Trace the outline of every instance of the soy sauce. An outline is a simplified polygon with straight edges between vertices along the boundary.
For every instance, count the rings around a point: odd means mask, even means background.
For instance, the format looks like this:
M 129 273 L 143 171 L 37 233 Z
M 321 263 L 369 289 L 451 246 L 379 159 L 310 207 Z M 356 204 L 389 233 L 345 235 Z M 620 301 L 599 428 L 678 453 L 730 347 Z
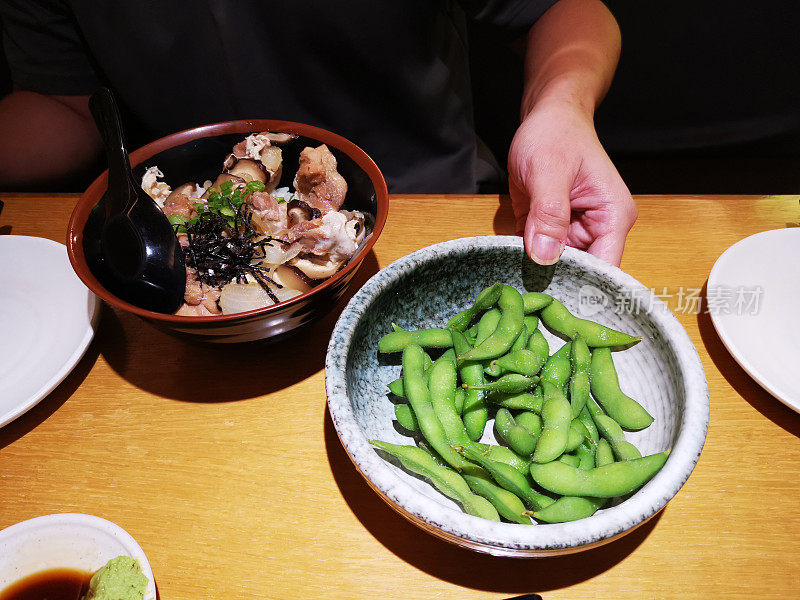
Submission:
M 88 590 L 91 573 L 69 568 L 57 568 L 42 571 L 32 574 L 17 581 L 10 586 L 0 591 L 0 600 L 80 600 Z

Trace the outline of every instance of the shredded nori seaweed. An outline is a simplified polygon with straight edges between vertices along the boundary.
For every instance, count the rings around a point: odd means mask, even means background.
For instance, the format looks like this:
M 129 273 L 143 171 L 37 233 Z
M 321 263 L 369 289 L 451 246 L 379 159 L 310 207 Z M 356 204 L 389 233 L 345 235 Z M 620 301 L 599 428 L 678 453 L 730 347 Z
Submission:
M 239 283 L 246 283 L 248 273 L 261 286 L 274 303 L 280 301 L 268 285 L 269 283 L 279 289 L 283 287 L 268 276 L 268 270 L 257 263 L 265 256 L 264 247 L 276 242 L 288 245 L 288 242 L 267 236 L 259 239 L 251 224 L 252 210 L 244 203 L 237 207 L 229 202 L 234 214 L 232 227 L 228 218 L 215 211 L 200 212 L 196 222 L 184 225 L 188 241 L 188 246 L 185 253 L 186 266 L 195 269 L 200 281 L 209 286 L 220 287 L 232 281 Z

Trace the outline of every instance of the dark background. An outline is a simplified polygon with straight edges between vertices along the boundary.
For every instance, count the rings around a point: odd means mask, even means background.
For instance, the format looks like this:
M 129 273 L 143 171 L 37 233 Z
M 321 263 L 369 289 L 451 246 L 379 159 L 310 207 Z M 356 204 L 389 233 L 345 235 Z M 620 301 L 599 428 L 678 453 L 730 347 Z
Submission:
M 794 0 L 729 1 L 657 2 L 650 0 L 606 0 L 622 29 L 623 52 L 613 85 L 596 116 L 598 135 L 633 193 L 696 193 L 778 194 L 800 192 L 800 4 Z M 521 39 L 509 41 L 509 33 L 471 25 L 470 38 L 476 129 L 502 165 L 518 121 L 522 66 Z M 0 54 L 0 97 L 10 91 L 11 85 L 6 61 Z M 88 180 L 75 181 L 74 189 L 84 188 Z

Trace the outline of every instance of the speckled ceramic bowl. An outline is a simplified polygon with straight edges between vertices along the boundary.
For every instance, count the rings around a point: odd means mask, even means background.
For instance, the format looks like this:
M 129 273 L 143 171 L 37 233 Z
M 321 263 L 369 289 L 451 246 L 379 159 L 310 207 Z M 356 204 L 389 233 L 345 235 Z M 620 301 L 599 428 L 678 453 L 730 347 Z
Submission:
M 647 521 L 667 504 L 688 478 L 699 457 L 706 436 L 709 414 L 708 388 L 700 359 L 685 330 L 666 306 L 630 275 L 590 255 L 568 248 L 556 266 L 542 268 L 525 258 L 521 237 L 489 236 L 453 240 L 421 249 L 383 268 L 354 296 L 339 319 L 331 338 L 326 361 L 326 382 L 329 410 L 342 444 L 371 487 L 398 512 L 428 532 L 459 545 L 496 555 L 541 556 L 574 552 L 607 543 Z M 643 337 L 641 343 L 614 356 L 623 389 L 647 408 L 656 421 L 644 431 L 625 434 L 645 455 L 672 448 L 666 464 L 650 482 L 622 502 L 602 509 L 592 517 L 571 523 L 532 526 L 493 522 L 464 514 L 458 506 L 422 480 L 383 458 L 368 442 L 368 438 L 403 444 L 414 443 L 397 429 L 392 404 L 386 394 L 386 385 L 400 375 L 399 357 L 378 355 L 377 342 L 393 322 L 407 328 L 442 327 L 453 314 L 469 306 L 478 291 L 496 282 L 508 283 L 521 291 L 546 291 L 561 300 L 573 313 Z M 486 428 L 483 441 L 495 443 L 491 421 Z M 553 351 L 563 342 L 545 330 Z

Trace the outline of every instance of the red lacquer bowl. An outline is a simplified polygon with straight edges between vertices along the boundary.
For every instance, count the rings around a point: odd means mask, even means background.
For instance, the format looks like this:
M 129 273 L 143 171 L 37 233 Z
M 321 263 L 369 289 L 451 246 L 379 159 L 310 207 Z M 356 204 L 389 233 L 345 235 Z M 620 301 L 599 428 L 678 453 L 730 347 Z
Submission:
M 357 254 L 338 272 L 306 293 L 284 302 L 260 309 L 229 315 L 194 317 L 162 314 L 137 307 L 115 296 L 102 286 L 86 264 L 83 247 L 83 231 L 91 210 L 101 198 L 107 187 L 107 171 L 94 181 L 81 197 L 69 221 L 67 236 L 68 255 L 75 272 L 91 291 L 111 305 L 136 315 L 168 332 L 210 342 L 241 342 L 280 337 L 327 314 L 343 295 L 354 275 L 378 238 L 386 221 L 388 210 L 388 194 L 385 180 L 376 164 L 362 149 L 341 136 L 314 126 L 279 120 L 241 120 L 214 124 L 179 132 L 157 140 L 133 152 L 130 156 L 135 178 L 140 179 L 146 168 L 156 165 L 165 173 L 165 179 L 175 187 L 187 181 L 214 180 L 221 170 L 223 161 L 234 144 L 250 133 L 265 131 L 293 133 L 299 138 L 283 149 L 284 165 L 281 186 L 291 186 L 300 150 L 307 145 L 326 144 L 337 158 L 338 169 L 349 185 L 344 207 L 368 213 L 374 220 L 371 234 Z

